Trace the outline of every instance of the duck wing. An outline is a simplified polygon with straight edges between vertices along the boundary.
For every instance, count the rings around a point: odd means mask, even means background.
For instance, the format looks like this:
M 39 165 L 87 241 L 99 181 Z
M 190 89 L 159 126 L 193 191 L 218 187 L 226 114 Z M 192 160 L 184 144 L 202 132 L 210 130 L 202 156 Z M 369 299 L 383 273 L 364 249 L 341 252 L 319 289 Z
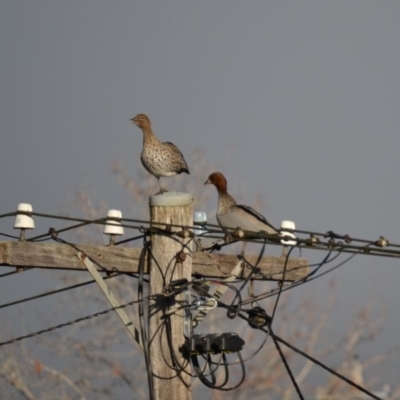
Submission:
M 266 225 L 264 231 L 270 234 L 278 233 L 276 229 L 270 224 L 264 216 L 251 207 L 246 205 L 242 205 L 236 204 L 236 208 L 237 207 L 256 219 L 257 220 L 262 223 Z
M 181 151 L 180 151 L 178 147 L 171 142 L 163 142 L 163 145 L 167 148 L 171 155 L 174 161 L 178 164 L 179 164 L 180 170 L 179 172 L 185 172 L 189 174 L 189 171 L 188 166 Z

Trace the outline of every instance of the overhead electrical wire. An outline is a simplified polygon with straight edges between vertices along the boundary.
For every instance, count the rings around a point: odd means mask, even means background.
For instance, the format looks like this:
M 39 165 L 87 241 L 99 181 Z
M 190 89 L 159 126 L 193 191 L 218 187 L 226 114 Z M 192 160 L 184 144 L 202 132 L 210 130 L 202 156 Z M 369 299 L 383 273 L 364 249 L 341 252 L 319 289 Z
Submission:
M 266 243 L 273 245 L 285 245 L 282 238 L 275 240 L 262 233 L 245 238 L 246 241 L 263 245 L 254 266 L 243 256 L 243 261 L 252 269 L 245 279 L 240 280 L 239 288 L 215 278 L 211 280 L 226 285 L 235 293 L 232 303 L 226 304 L 216 297 L 218 306 L 227 309 L 230 319 L 238 316 L 249 321 L 249 317 L 244 316 L 243 311 L 251 313 L 242 306 L 276 295 L 277 297 L 273 307 L 272 316 L 267 318 L 267 328 L 259 328 L 266 334 L 263 344 L 250 358 L 257 354 L 264 344 L 269 334 L 272 339 L 297 393 L 300 399 L 304 398 L 281 348 L 279 342 L 290 348 L 373 398 L 379 399 L 368 391 L 277 336 L 271 328 L 277 310 L 280 297 L 283 292 L 316 279 L 332 271 L 347 262 L 358 254 L 400 258 L 400 245 L 391 243 L 381 236 L 378 240 L 355 239 L 347 235 L 339 235 L 331 231 L 322 233 L 300 230 L 291 230 L 290 232 L 307 235 L 308 238 L 287 238 L 297 243 L 287 253 L 281 278 L 275 279 L 282 282 L 278 289 L 243 300 L 241 293 L 256 272 L 264 252 Z M 0 347 L 87 320 L 133 304 L 139 304 L 139 313 L 140 327 L 144 345 L 146 366 L 148 374 L 150 395 L 154 392 L 147 334 L 144 322 L 144 301 L 149 300 L 149 296 L 143 297 L 144 261 L 146 253 L 155 261 L 155 265 L 160 268 L 149 247 L 146 236 L 151 234 L 166 235 L 182 244 L 182 249 L 191 251 L 187 243 L 181 243 L 178 237 L 187 237 L 189 243 L 198 238 L 191 231 L 199 226 L 190 227 L 182 225 L 170 224 L 174 228 L 182 228 L 180 232 L 164 229 L 165 225 L 143 220 L 120 218 L 119 222 L 122 227 L 139 230 L 142 234 L 114 243 L 116 245 L 143 238 L 143 248 L 139 263 L 139 275 L 129 274 L 139 279 L 138 292 L 138 299 L 106 310 L 0 343 Z M 200 368 L 197 360 L 191 359 L 196 374 L 205 385 L 220 390 L 231 390 L 237 387 L 243 382 L 245 375 L 244 364 L 245 360 L 238 351 L 239 362 L 228 362 L 224 351 L 216 362 L 209 354 L 205 359 L 204 369 Z M 316 268 L 306 276 L 284 287 L 283 284 L 287 271 L 289 257 L 294 248 L 324 250 L 329 252 L 321 262 L 311 265 Z M 79 252 L 79 247 L 58 237 L 60 233 L 68 231 L 92 224 L 112 224 L 112 220 L 105 217 L 92 220 L 31 212 L 26 215 L 77 222 L 76 224 L 56 230 L 52 229 L 47 233 L 26 239 L 32 242 L 52 239 L 60 243 L 69 245 Z M 174 343 L 172 343 L 171 328 L 168 315 L 160 327 L 161 330 L 166 329 L 173 364 L 169 366 L 179 374 L 186 372 L 186 365 L 181 365 L 175 355 Z M 92 280 L 1 305 L 0 309 L 83 286 L 95 282 Z M 243 375 L 237 386 L 225 387 L 229 380 L 229 367 L 237 363 L 242 366 Z M 201 229 L 206 229 L 206 233 L 198 236 L 221 240 L 225 232 L 216 225 L 208 224 Z M 321 267 L 335 260 L 343 253 L 350 253 L 351 255 L 338 264 L 318 274 Z M 216 383 L 215 372 L 221 367 L 226 372 L 222 383 Z M 240 240 L 234 239 L 231 243 L 215 244 L 206 250 L 213 252 Z M 170 295 L 174 296 L 193 284 L 187 282 L 171 291 Z M 1 219 L 25 212 L 13 212 L 0 215 Z M 0 233 L 0 235 L 16 239 L 16 236 Z M 13 271 L 0 276 L 0 278 L 17 273 Z M 92 260 L 99 268 L 105 270 L 98 262 Z M 209 369 L 208 375 L 204 373 L 207 365 Z M 181 309 L 192 305 L 182 305 Z M 331 258 L 332 251 L 337 253 Z M 165 282 L 166 287 L 171 283 Z M 206 297 L 213 297 L 206 293 Z M 169 266 L 175 268 L 176 264 Z

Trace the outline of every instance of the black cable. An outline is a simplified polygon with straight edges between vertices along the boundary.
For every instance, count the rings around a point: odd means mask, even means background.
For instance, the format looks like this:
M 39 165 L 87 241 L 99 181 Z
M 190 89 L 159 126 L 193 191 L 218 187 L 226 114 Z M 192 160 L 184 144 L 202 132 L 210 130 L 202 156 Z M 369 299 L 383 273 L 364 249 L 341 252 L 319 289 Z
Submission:
M 135 300 L 128 303 L 115 307 L 110 308 L 103 311 L 99 312 L 83 317 L 61 324 L 48 328 L 31 333 L 27 335 L 21 336 L 4 342 L 0 342 L 0 347 L 20 341 L 25 339 L 30 338 L 46 333 L 72 325 L 84 321 L 92 319 L 92 318 L 107 314 L 108 313 L 117 309 L 121 309 L 139 302 Z M 147 299 L 142 299 L 145 300 Z
M 191 384 L 187 382 L 183 379 L 182 372 L 191 377 L 194 375 L 187 371 L 186 369 L 189 362 L 187 359 L 182 365 L 176 356 L 175 351 L 176 344 L 173 340 L 172 335 L 172 328 L 171 323 L 170 316 L 166 316 L 161 332 L 165 329 L 167 337 L 167 341 L 169 349 L 169 352 L 172 363 L 172 366 L 167 360 L 162 351 L 164 361 L 169 367 L 176 372 L 175 376 L 179 378 L 182 383 L 189 389 Z M 162 332 L 159 338 L 160 343 L 160 347 L 162 347 Z
M 149 395 L 151 400 L 155 399 L 155 393 L 154 388 L 152 366 L 151 367 L 149 344 L 147 333 L 145 328 L 144 319 L 143 294 L 144 272 L 146 256 L 148 252 L 149 246 L 145 236 L 144 235 L 143 246 L 139 259 L 139 271 L 138 296 L 138 308 L 140 329 L 142 340 L 145 359 L 149 389 Z
M 270 335 L 274 337 L 276 341 L 281 343 L 303 356 L 322 368 L 326 370 L 340 379 L 344 381 L 350 385 L 358 389 L 373 398 L 379 400 L 383 400 L 378 397 L 361 386 L 352 381 L 341 374 L 332 369 L 308 354 L 297 348 L 275 334 L 271 331 Z M 248 322 L 249 322 L 249 317 L 240 313 L 239 316 L 240 317 Z M 272 328 L 269 325 L 268 330 L 263 327 L 258 328 L 262 331 L 266 333 Z
M 19 304 L 29 301 L 45 297 L 51 295 L 59 293 L 73 289 L 91 284 L 97 281 L 94 280 L 91 280 L 77 284 L 72 285 L 59 289 L 43 293 L 38 295 L 32 296 L 19 300 L 1 305 L 0 304 L 0 309 Z M 137 277 L 133 274 L 129 273 L 124 273 L 118 272 L 110 276 L 110 275 L 103 277 L 102 276 L 103 280 L 111 279 L 112 278 L 123 275 L 128 275 L 133 277 Z M 59 238 L 51 238 L 54 240 L 61 243 L 69 245 L 78 251 L 82 251 L 78 247 L 71 243 L 70 243 L 63 239 Z M 6 276 L 13 274 L 18 273 L 18 271 L 13 271 L 5 274 L 1 275 L 0 274 L 0 278 Z M 93 260 L 91 261 L 100 267 L 100 268 L 104 270 L 102 266 Z
M 298 394 L 300 399 L 304 400 L 304 396 L 303 396 L 294 376 L 286 359 L 278 343 L 272 330 L 272 325 L 273 321 L 282 291 L 282 285 L 281 285 L 275 302 L 273 310 L 272 315 L 268 323 L 268 332 L 271 337 L 278 352 L 283 363 L 295 389 Z M 290 254 L 294 249 L 293 245 L 288 252 L 286 258 L 282 275 L 282 284 L 285 279 L 286 270 Z
M 164 312 L 162 317 L 163 321 L 159 328 L 159 344 L 162 351 L 163 360 L 168 367 L 176 372 L 176 376 L 164 377 L 158 377 L 161 379 L 170 379 L 178 377 L 185 386 L 189 388 L 190 386 L 183 378 L 182 373 L 193 377 L 196 376 L 187 371 L 188 359 L 182 365 L 176 354 L 175 350 L 176 344 L 172 339 L 172 330 L 170 318 L 170 314 Z M 178 265 L 178 261 L 175 257 L 171 259 L 164 273 L 153 254 L 150 255 L 156 264 L 163 278 L 164 291 L 164 295 L 171 299 L 175 299 L 175 297 L 189 287 L 191 283 L 185 279 L 180 280 L 183 282 L 173 281 L 167 284 L 166 280 L 166 276 L 173 276 L 175 269 Z M 166 335 L 171 363 L 164 354 L 162 339 L 164 330 Z M 182 247 L 182 251 L 186 248 L 192 239 L 190 239 L 187 243 L 183 243 L 175 238 L 168 235 L 171 238 L 177 241 Z M 174 313 L 180 310 L 183 310 L 189 306 L 183 303 L 180 307 L 174 307 Z M 157 228 L 156 234 L 164 235 L 170 233 Z M 171 268 L 173 268 L 172 272 L 167 271 Z
M 335 371 L 319 361 L 311 356 L 292 345 L 287 342 L 279 337 L 275 335 L 275 339 L 279 342 L 283 344 L 291 349 L 296 352 L 300 354 L 329 372 L 354 387 L 368 395 L 373 398 L 379 400 L 383 400 L 361 386 Z
M 257 270 L 258 265 L 264 253 L 266 245 L 266 240 L 264 240 L 264 242 L 256 262 L 254 266 L 252 266 L 249 262 L 248 264 L 251 268 L 251 270 L 249 274 L 243 282 L 238 291 L 240 293 L 251 278 L 252 276 Z M 234 318 L 240 310 L 240 306 L 239 305 L 231 312 L 228 311 L 228 317 L 230 318 Z M 234 304 L 238 296 L 237 293 L 231 303 L 231 309 L 233 309 Z M 241 256 L 242 259 L 245 260 L 244 256 Z M 240 304 L 242 303 L 237 303 Z
M 57 232 L 58 234 L 64 232 L 82 227 L 93 224 L 96 224 L 104 222 L 107 219 L 103 217 L 94 220 L 90 220 L 72 219 L 73 220 L 83 221 L 83 222 L 64 228 L 58 229 Z M 27 241 L 35 242 L 40 240 L 38 239 L 46 238 L 47 236 L 51 236 L 51 233 L 48 232 L 48 233 L 40 235 L 27 239 Z M 57 218 L 60 219 L 64 219 L 62 218 Z
M 133 241 L 145 237 L 145 235 L 143 234 L 130 238 L 126 239 L 115 242 L 115 244 L 113 245 L 118 245 Z
M 295 389 L 301 400 L 304 400 L 304 396 L 303 396 L 301 391 L 292 372 L 286 359 L 275 335 L 272 330 L 270 324 L 269 326 L 269 332 L 272 339 L 278 352 L 283 363 Z
M 45 292 L 41 294 L 29 297 L 19 300 L 4 304 L 0 305 L 0 309 L 19 304 L 29 301 L 45 297 L 51 295 L 59 293 L 73 289 L 91 284 L 97 281 L 93 280 L 90 280 L 78 284 L 70 285 L 70 286 L 59 289 L 53 290 L 54 291 Z M 120 273 L 114 275 L 102 277 L 103 280 L 106 280 L 121 275 Z
M 15 274 L 22 272 L 24 271 L 15 270 L 13 271 L 11 271 L 0 275 L 0 279 L 1 278 Z M 22 269 L 25 270 L 25 269 L 26 268 Z
M 226 388 L 224 387 L 229 379 L 229 371 L 228 367 L 229 363 L 227 362 L 225 353 L 222 353 L 222 358 L 224 362 L 225 377 L 223 383 L 224 384 L 216 385 L 215 369 L 211 370 L 211 365 L 216 363 L 210 359 L 210 355 L 207 356 L 207 362 L 211 371 L 211 382 L 207 379 L 200 367 L 197 355 L 191 355 L 190 357 L 192 366 L 195 371 L 197 376 L 203 384 L 210 388 L 219 390 L 224 391 L 230 391 L 235 389 L 239 387 L 243 382 L 246 376 L 246 373 L 243 359 L 240 351 L 237 352 L 240 363 L 242 374 L 241 378 L 237 384 L 231 387 Z
M 220 358 L 219 362 L 212 361 L 211 354 L 207 352 L 206 366 L 208 365 L 210 372 L 211 380 L 212 378 L 211 384 L 213 389 L 222 389 L 226 385 L 229 380 L 229 368 L 228 368 L 226 356 L 224 352 L 222 352 Z M 217 385 L 216 382 L 216 375 L 215 373 L 221 365 L 221 361 L 223 361 L 222 366 L 223 364 L 224 370 L 224 377 L 223 382 Z M 212 364 L 216 364 L 216 368 L 212 369 Z M 205 376 L 203 376 L 203 379 L 205 379 Z
M 353 253 L 364 249 L 363 254 L 378 256 L 383 256 L 391 258 L 400 258 L 400 251 L 389 249 L 383 247 L 400 248 L 400 244 L 392 244 L 384 239 L 382 245 L 382 240 L 373 241 L 361 239 L 354 239 L 347 235 L 338 235 L 330 231 L 325 234 L 315 232 L 300 230 L 294 230 L 292 231 L 316 236 L 317 235 L 323 238 L 331 237 L 328 242 L 318 241 L 318 243 L 309 243 L 309 239 L 296 238 L 297 242 L 296 248 L 305 243 L 307 248 L 312 248 L 316 250 L 324 250 L 332 248 L 332 240 L 335 238 L 345 238 L 348 243 L 353 242 L 372 244 L 375 247 L 366 250 L 364 246 L 354 246 L 346 244 L 341 251 L 348 253 Z M 108 222 L 111 224 L 110 219 L 106 217 L 91 220 L 80 218 L 65 217 L 57 215 L 52 215 L 39 213 L 19 212 L 15 212 L 4 215 L 10 215 L 23 214 L 63 220 L 78 221 L 80 226 L 92 224 L 92 223 L 104 225 Z M 244 240 L 255 243 L 260 243 L 260 239 L 271 239 L 266 235 L 259 235 L 255 237 L 249 237 Z M 121 219 L 121 221 L 128 221 L 150 225 L 149 221 L 129 219 Z M 184 225 L 170 224 L 170 226 L 179 227 L 183 229 L 196 229 L 198 226 L 189 227 Z M 42 238 L 48 236 L 48 233 L 28 239 L 28 241 L 34 241 Z M 126 225 L 121 222 L 122 226 L 135 229 L 143 229 L 143 225 L 139 226 Z M 208 229 L 212 233 L 216 233 L 222 235 L 223 231 L 217 226 L 214 226 L 219 229 Z M 75 228 L 79 225 L 74 225 L 70 227 L 64 228 L 60 231 L 70 230 Z M 281 240 L 270 241 L 274 245 L 282 245 Z M 221 236 L 209 235 L 207 237 L 211 238 L 215 237 L 221 240 Z M 157 222 L 152 222 L 152 225 L 157 225 Z M 215 225 L 208 224 L 209 228 Z M 148 230 L 154 229 L 149 227 Z M 335 246 L 334 241 L 333 246 Z
M 18 241 L 19 237 L 19 236 L 12 235 L 3 233 L 0 232 L 0 236 L 3 236 L 15 239 L 17 239 Z
M 282 291 L 283 286 L 282 286 L 285 279 L 286 271 L 287 266 L 290 254 L 294 248 L 295 247 L 291 247 L 286 256 L 286 258 L 282 275 L 282 283 L 279 288 L 279 290 L 274 306 L 271 318 L 271 320 L 270 324 L 272 324 L 275 314 L 278 304 Z
M 277 295 L 280 290 L 283 292 L 290 290 L 296 287 L 312 281 L 321 277 L 329 273 L 343 265 L 348 262 L 358 254 L 352 254 L 347 258 L 343 261 L 338 264 L 315 276 L 310 279 L 305 279 L 306 277 L 302 278 L 297 281 L 295 281 L 289 286 L 282 288 L 275 289 L 271 292 L 259 295 L 254 298 L 258 301 Z M 255 299 L 243 300 L 243 305 L 245 305 L 254 302 Z
M 328 261 L 330 256 L 332 252 L 333 251 L 329 251 L 328 253 L 320 263 L 316 267 L 316 268 L 305 277 L 303 278 L 303 282 L 304 281 L 308 280 L 311 276 L 315 275 L 322 266 L 326 265 L 327 261 Z M 337 254 L 338 256 L 341 254 L 340 250 Z
M 0 215 L 0 219 L 5 218 L 3 217 L 15 216 L 18 214 L 16 213 L 18 212 L 15 211 L 11 212 Z
M 13 211 L 2 215 L 0 215 L 0 218 L 22 214 L 47 218 L 64 220 L 65 221 L 72 221 L 84 223 L 86 225 L 94 223 L 103 225 L 108 223 L 112 224 L 112 218 L 103 217 L 92 220 L 81 218 L 63 216 L 33 212 Z M 295 229 L 289 231 L 292 232 L 309 235 L 313 237 L 332 238 L 342 238 L 349 242 L 355 242 L 371 244 L 371 243 L 377 246 L 376 241 L 366 240 L 365 239 L 353 238 L 348 235 L 339 235 L 331 231 L 325 233 L 303 230 Z M 214 233 L 223 234 L 224 232 L 219 225 L 211 224 L 207 224 L 203 227 L 209 231 L 202 235 L 209 233 Z M 121 225 L 125 227 L 134 227 L 125 225 L 124 222 L 129 222 L 150 225 L 149 221 L 136 219 L 120 218 Z M 176 227 L 190 229 L 198 229 L 199 225 L 188 226 L 176 224 L 168 224 L 172 227 Z M 386 247 L 390 246 L 393 247 L 400 248 L 400 244 L 394 244 L 387 242 Z M 258 234 L 258 237 L 270 239 L 270 238 L 267 234 L 263 235 Z M 165 225 L 165 223 L 159 223 L 152 221 L 151 225 Z M 251 237 L 245 239 L 252 242 Z M 287 229 L 283 229 L 283 233 L 287 231 Z M 296 240 L 303 240 L 300 238 L 296 238 Z M 227 229 L 231 231 L 235 229 Z M 138 226 L 133 228 L 138 229 Z

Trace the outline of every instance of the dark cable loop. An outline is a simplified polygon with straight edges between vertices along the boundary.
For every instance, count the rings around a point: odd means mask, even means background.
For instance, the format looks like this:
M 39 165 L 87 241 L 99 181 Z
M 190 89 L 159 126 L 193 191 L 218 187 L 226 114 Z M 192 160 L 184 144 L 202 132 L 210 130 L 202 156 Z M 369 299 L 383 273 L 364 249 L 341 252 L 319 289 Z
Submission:
M 249 263 L 247 264 L 251 267 L 251 271 L 247 277 L 243 282 L 238 291 L 240 293 L 242 290 L 246 285 L 248 283 L 252 276 L 257 270 L 258 265 L 261 260 L 265 250 L 266 244 L 266 239 L 265 239 L 255 265 L 253 266 Z M 231 307 L 228 311 L 227 316 L 232 319 L 235 318 L 240 311 L 240 302 L 238 302 L 238 307 L 237 305 L 234 309 L 234 304 L 237 298 L 238 298 L 237 294 L 232 301 L 231 303 Z M 243 256 L 238 257 L 244 259 L 245 261 L 244 256 Z
M 271 328 L 271 325 L 269 325 L 269 329 L 270 335 L 278 352 L 283 363 L 295 389 L 298 395 L 301 400 L 304 400 L 304 396 L 303 396 L 301 391 L 291 370 L 285 356 L 284 355 L 278 342 Z
M 149 394 L 151 399 L 155 398 L 154 397 L 154 389 L 152 368 L 150 360 L 150 355 L 148 338 L 144 322 L 143 292 L 144 274 L 146 255 L 148 251 L 149 246 L 145 236 L 143 238 L 143 247 L 140 254 L 138 266 L 139 272 L 139 280 L 137 293 L 138 303 L 138 311 L 139 317 L 140 333 L 142 337 L 143 348 L 144 352 L 146 369 L 147 369 L 147 374 L 149 389 Z
M 276 299 L 271 317 L 271 320 L 270 325 L 272 325 L 275 314 L 282 291 L 283 286 L 282 286 L 285 279 L 286 271 L 289 258 L 290 255 L 294 248 L 293 245 L 289 250 L 286 256 L 286 258 L 282 275 L 282 285 L 279 286 L 279 291 Z
M 122 309 L 128 306 L 138 303 L 138 299 L 133 301 L 129 302 L 119 306 L 110 308 L 102 311 L 64 323 L 34 332 L 30 334 L 22 336 L 6 341 L 0 343 L 0 347 L 17 342 L 22 340 L 40 335 L 49 332 L 84 321 L 86 321 L 96 317 L 104 315 L 108 313 L 117 309 Z M 146 298 L 142 300 L 146 300 Z

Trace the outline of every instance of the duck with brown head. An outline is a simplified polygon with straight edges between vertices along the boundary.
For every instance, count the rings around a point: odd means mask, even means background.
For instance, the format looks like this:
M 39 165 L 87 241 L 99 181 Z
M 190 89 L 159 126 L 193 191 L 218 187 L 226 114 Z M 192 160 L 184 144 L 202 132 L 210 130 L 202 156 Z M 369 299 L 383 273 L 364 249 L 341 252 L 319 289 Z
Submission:
M 277 230 L 266 220 L 267 219 L 251 207 L 244 205 L 238 205 L 232 196 L 227 192 L 227 181 L 223 174 L 219 172 L 215 172 L 210 174 L 205 184 L 213 184 L 216 188 L 218 193 L 218 197 L 217 220 L 222 229 L 230 228 L 234 229 L 236 228 L 257 233 L 261 231 L 265 232 L 268 234 L 278 234 Z

